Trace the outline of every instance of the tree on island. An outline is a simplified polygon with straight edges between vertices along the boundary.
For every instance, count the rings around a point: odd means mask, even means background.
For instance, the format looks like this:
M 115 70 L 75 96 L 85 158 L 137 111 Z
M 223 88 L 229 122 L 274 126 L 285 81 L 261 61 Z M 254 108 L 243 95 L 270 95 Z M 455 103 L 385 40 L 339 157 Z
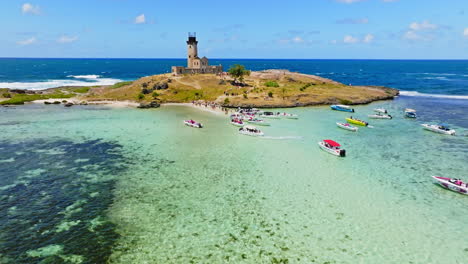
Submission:
M 243 83 L 244 79 L 244 76 L 249 76 L 251 72 L 250 70 L 246 70 L 244 65 L 235 64 L 229 68 L 228 73 L 234 78 L 234 82 L 240 81 L 238 82 Z

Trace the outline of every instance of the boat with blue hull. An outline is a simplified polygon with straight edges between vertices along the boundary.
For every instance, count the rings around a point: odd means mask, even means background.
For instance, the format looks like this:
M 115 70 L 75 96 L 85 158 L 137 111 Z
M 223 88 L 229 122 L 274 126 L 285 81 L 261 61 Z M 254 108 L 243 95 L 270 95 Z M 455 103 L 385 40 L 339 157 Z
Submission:
M 349 106 L 345 105 L 332 105 L 330 106 L 332 110 L 348 112 L 354 112 L 354 109 Z

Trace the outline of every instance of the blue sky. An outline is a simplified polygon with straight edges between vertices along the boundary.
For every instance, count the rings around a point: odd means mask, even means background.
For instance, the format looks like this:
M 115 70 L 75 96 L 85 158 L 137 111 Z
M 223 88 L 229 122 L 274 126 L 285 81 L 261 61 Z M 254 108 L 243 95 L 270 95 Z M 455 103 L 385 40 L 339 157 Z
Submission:
M 148 0 L 83 0 L 75 1 L 53 0 L 33 0 L 29 1 L 5 0 L 0 2 L 0 18 L 1 26 L 0 57 L 64 57 L 135 58 L 181 58 L 185 56 L 187 31 L 196 31 L 199 42 L 199 53 L 210 58 L 302 58 L 335 59 L 345 58 L 356 59 L 468 59 L 468 0 L 291 0 L 287 1 L 241 0 L 231 1 L 207 0 L 192 1 L 178 0 L 170 1 Z

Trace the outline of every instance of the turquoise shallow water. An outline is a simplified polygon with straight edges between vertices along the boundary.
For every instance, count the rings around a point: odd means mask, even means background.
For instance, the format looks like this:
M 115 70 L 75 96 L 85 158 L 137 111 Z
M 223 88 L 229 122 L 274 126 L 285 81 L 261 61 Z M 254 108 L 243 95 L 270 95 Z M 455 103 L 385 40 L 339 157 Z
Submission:
M 330 111 L 327 107 L 299 108 L 286 110 L 300 115 L 300 120 L 272 120 L 272 126 L 263 128 L 267 138 L 262 139 L 238 135 L 235 127 L 228 124 L 226 117 L 179 106 L 164 107 L 156 110 L 114 109 L 99 107 L 75 107 L 68 109 L 58 106 L 29 105 L 15 108 L 0 108 L 0 263 L 98 263 L 108 261 L 112 263 L 360 263 L 464 263 L 468 256 L 468 242 L 463 232 L 468 227 L 466 197 L 440 188 L 431 183 L 430 176 L 436 174 L 467 178 L 468 142 L 468 119 L 464 100 L 440 102 L 434 108 L 434 101 L 401 97 L 396 100 L 357 107 L 356 116 L 364 118 L 374 107 L 385 107 L 396 117 L 391 121 L 370 121 L 375 129 L 363 128 L 356 134 L 336 128 L 335 121 L 345 120 L 346 113 Z M 445 121 L 453 125 L 460 136 L 448 137 L 423 131 L 418 124 L 424 121 Z M 347 158 L 337 158 L 320 150 L 316 143 L 326 137 L 340 142 L 347 151 Z M 421 114 L 418 120 L 403 119 L 401 110 L 409 106 L 417 108 Z M 205 129 L 193 129 L 183 126 L 182 119 L 193 118 L 205 124 Z

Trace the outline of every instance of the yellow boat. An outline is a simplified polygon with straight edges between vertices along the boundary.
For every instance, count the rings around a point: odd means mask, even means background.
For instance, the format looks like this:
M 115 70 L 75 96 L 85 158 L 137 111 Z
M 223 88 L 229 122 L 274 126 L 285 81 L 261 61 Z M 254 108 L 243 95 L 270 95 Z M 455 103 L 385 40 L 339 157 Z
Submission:
M 364 121 L 357 119 L 355 119 L 351 117 L 347 118 L 346 117 L 346 121 L 349 123 L 358 125 L 363 126 L 368 126 L 368 123 Z

